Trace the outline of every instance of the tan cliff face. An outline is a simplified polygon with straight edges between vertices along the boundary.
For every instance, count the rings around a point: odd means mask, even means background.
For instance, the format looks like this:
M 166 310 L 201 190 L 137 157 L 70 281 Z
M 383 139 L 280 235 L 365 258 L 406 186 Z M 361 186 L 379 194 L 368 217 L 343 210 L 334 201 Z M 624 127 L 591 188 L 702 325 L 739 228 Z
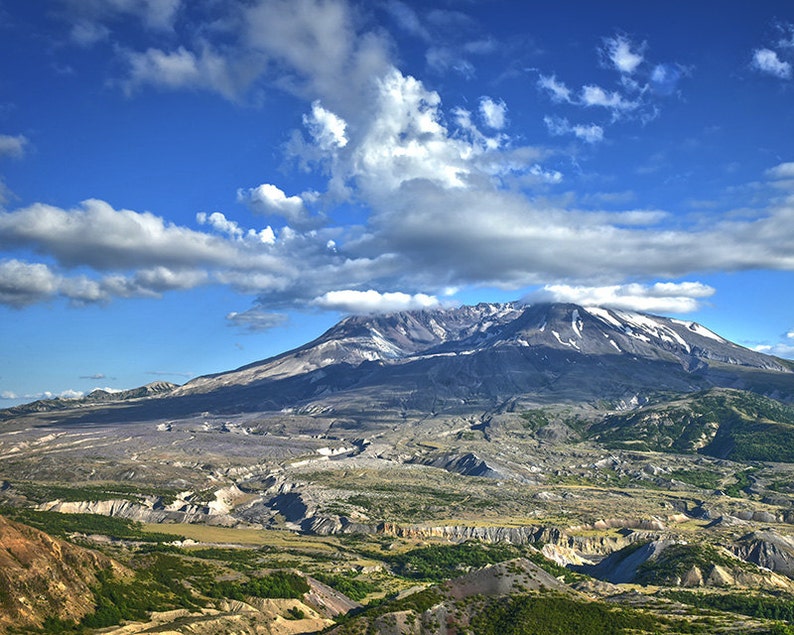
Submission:
M 6 519 L 0 515 L 0 632 L 4 632 L 9 626 L 20 627 L 40 626 L 46 617 L 56 617 L 67 620 L 76 620 L 93 611 L 94 607 L 90 586 L 96 582 L 97 571 L 110 570 L 117 575 L 124 575 L 124 569 L 112 560 L 100 554 L 51 537 L 41 531 Z

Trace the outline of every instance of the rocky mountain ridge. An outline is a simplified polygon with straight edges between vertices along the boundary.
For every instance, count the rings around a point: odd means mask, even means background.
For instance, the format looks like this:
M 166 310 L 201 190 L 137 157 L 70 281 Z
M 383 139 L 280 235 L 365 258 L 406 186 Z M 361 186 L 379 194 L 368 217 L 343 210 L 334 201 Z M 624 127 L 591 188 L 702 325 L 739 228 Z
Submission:
M 179 385 L 168 382 L 156 381 L 137 388 L 115 391 L 104 389 L 96 389 L 83 397 L 71 398 L 58 397 L 51 399 L 43 399 L 13 407 L 8 409 L 0 410 L 0 420 L 38 412 L 46 412 L 98 405 L 114 402 L 123 402 L 157 396 L 172 392 Z
M 565 304 L 521 305 L 513 304 L 482 304 L 472 307 L 405 312 L 376 316 L 346 318 L 319 338 L 295 350 L 229 372 L 197 378 L 174 390 L 168 397 L 199 400 L 208 410 L 215 404 L 214 397 L 233 403 L 238 412 L 303 407 L 332 408 L 336 411 L 462 411 L 492 406 L 514 399 L 542 402 L 593 402 L 605 400 L 634 407 L 659 391 L 693 392 L 717 386 L 754 391 L 785 400 L 794 400 L 794 375 L 790 363 L 738 346 L 696 323 L 636 313 Z
M 232 413 L 277 411 L 295 409 L 311 412 L 333 409 L 338 412 L 425 412 L 483 410 L 515 399 L 540 403 L 576 402 L 581 403 L 609 402 L 631 408 L 641 404 L 660 391 L 687 393 L 719 387 L 752 391 L 783 401 L 794 401 L 794 364 L 739 346 L 694 322 L 619 310 L 563 304 L 524 305 L 509 303 L 402 312 L 384 315 L 347 317 L 316 339 L 296 349 L 230 371 L 198 377 L 181 386 L 160 382 L 120 393 L 95 391 L 83 399 L 39 401 L 2 412 L 5 419 L 30 413 L 119 404 L 124 406 L 113 416 L 144 419 L 152 416 L 147 410 L 177 417 L 198 412 Z
M 547 304 L 524 306 L 509 304 L 483 304 L 450 309 L 411 311 L 375 316 L 354 316 L 346 318 L 315 340 L 293 351 L 228 372 L 196 378 L 174 391 L 176 395 L 204 393 L 230 384 L 245 385 L 288 378 L 338 366 L 356 367 L 368 362 L 384 366 L 413 363 L 432 359 L 477 355 L 485 352 L 528 349 L 545 350 L 592 356 L 611 356 L 622 354 L 649 360 L 676 362 L 686 371 L 693 372 L 705 368 L 711 362 L 785 373 L 791 373 L 791 367 L 784 361 L 735 345 L 697 323 L 632 312 L 563 304 Z

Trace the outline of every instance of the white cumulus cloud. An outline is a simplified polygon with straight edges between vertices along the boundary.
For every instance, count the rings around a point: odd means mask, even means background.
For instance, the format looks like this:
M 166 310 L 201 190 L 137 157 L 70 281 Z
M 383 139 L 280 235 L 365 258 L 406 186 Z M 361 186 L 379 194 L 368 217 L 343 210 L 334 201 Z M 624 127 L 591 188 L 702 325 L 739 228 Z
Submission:
M 216 237 L 168 223 L 162 218 L 147 212 L 141 213 L 130 210 L 116 210 L 103 200 L 91 199 L 83 202 L 77 209 L 65 210 L 57 207 L 39 203 L 12 212 L 0 213 L 0 247 L 28 247 L 55 257 L 60 263 L 69 266 L 86 265 L 100 270 L 155 265 L 187 266 L 199 263 L 232 264 L 236 259 L 236 250 L 228 242 Z
M 480 113 L 484 122 L 488 127 L 496 130 L 500 130 L 505 127 L 507 120 L 507 105 L 502 101 L 495 101 L 489 97 L 483 97 L 480 101 Z
M 613 38 L 606 38 L 604 42 L 604 52 L 616 70 L 620 72 L 629 74 L 634 73 L 637 68 L 644 60 L 642 53 L 643 45 L 636 49 L 629 40 L 622 36 L 617 36 Z
M 345 147 L 348 142 L 346 134 L 347 123 L 341 118 L 321 105 L 318 99 L 312 105 L 311 113 L 303 117 L 304 124 L 308 129 L 315 142 L 323 151 L 330 152 L 336 149 Z
M 326 309 L 356 314 L 381 313 L 417 309 L 432 308 L 439 305 L 438 299 L 434 296 L 423 294 L 412 295 L 400 292 L 390 292 L 382 293 L 375 290 L 360 291 L 356 290 L 337 290 L 328 292 L 314 300 L 312 304 Z
M 30 264 L 15 259 L 0 261 L 0 303 L 18 308 L 35 303 L 47 298 L 57 291 L 58 285 L 58 279 L 50 270 L 48 266 L 40 263 Z
M 237 223 L 226 218 L 224 214 L 220 212 L 216 212 L 209 214 L 200 211 L 196 216 L 197 222 L 202 225 L 207 224 L 217 231 L 224 233 L 233 238 L 241 238 L 244 232 Z
M 272 184 L 266 183 L 253 188 L 238 190 L 237 196 L 239 201 L 246 203 L 256 213 L 276 215 L 282 217 L 292 224 L 298 226 L 304 225 L 309 219 L 309 213 L 301 196 L 288 196 L 279 188 Z
M 792 68 L 791 63 L 780 59 L 777 53 L 773 50 L 766 48 L 754 50 L 751 64 L 753 68 L 761 72 L 783 79 L 790 79 L 792 75 Z

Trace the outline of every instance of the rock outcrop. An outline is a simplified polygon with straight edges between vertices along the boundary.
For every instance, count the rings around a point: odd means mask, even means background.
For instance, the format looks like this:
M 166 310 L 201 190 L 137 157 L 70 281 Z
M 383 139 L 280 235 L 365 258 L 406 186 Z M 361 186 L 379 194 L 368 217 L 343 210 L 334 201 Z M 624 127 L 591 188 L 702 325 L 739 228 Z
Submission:
M 782 574 L 790 578 L 794 578 L 794 538 L 776 532 L 772 530 L 765 530 L 750 533 L 744 536 L 740 540 L 733 548 L 734 553 L 742 559 L 768 569 Z
M 114 499 L 94 501 L 69 501 L 55 500 L 39 504 L 36 508 L 41 511 L 50 511 L 62 513 L 85 513 L 109 516 L 147 523 L 203 523 L 216 526 L 237 526 L 242 521 L 230 514 L 237 502 L 247 497 L 236 485 L 216 490 L 213 501 L 200 501 L 193 492 L 182 492 L 174 501 L 167 504 L 160 498 L 155 496 L 143 497 L 137 502 L 124 499 Z

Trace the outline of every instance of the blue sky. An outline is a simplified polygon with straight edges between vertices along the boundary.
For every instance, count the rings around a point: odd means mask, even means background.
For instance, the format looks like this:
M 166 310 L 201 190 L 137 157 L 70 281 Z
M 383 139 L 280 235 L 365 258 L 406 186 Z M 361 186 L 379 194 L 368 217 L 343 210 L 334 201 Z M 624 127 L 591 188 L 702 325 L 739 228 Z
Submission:
M 263 0 L 0 0 L 0 405 L 103 388 L 122 389 L 161 379 L 180 383 L 196 375 L 230 369 L 305 343 L 345 315 L 486 301 L 573 301 L 688 317 L 748 347 L 794 358 L 794 8 L 790 2 L 698 1 L 686 3 L 579 2 Z

